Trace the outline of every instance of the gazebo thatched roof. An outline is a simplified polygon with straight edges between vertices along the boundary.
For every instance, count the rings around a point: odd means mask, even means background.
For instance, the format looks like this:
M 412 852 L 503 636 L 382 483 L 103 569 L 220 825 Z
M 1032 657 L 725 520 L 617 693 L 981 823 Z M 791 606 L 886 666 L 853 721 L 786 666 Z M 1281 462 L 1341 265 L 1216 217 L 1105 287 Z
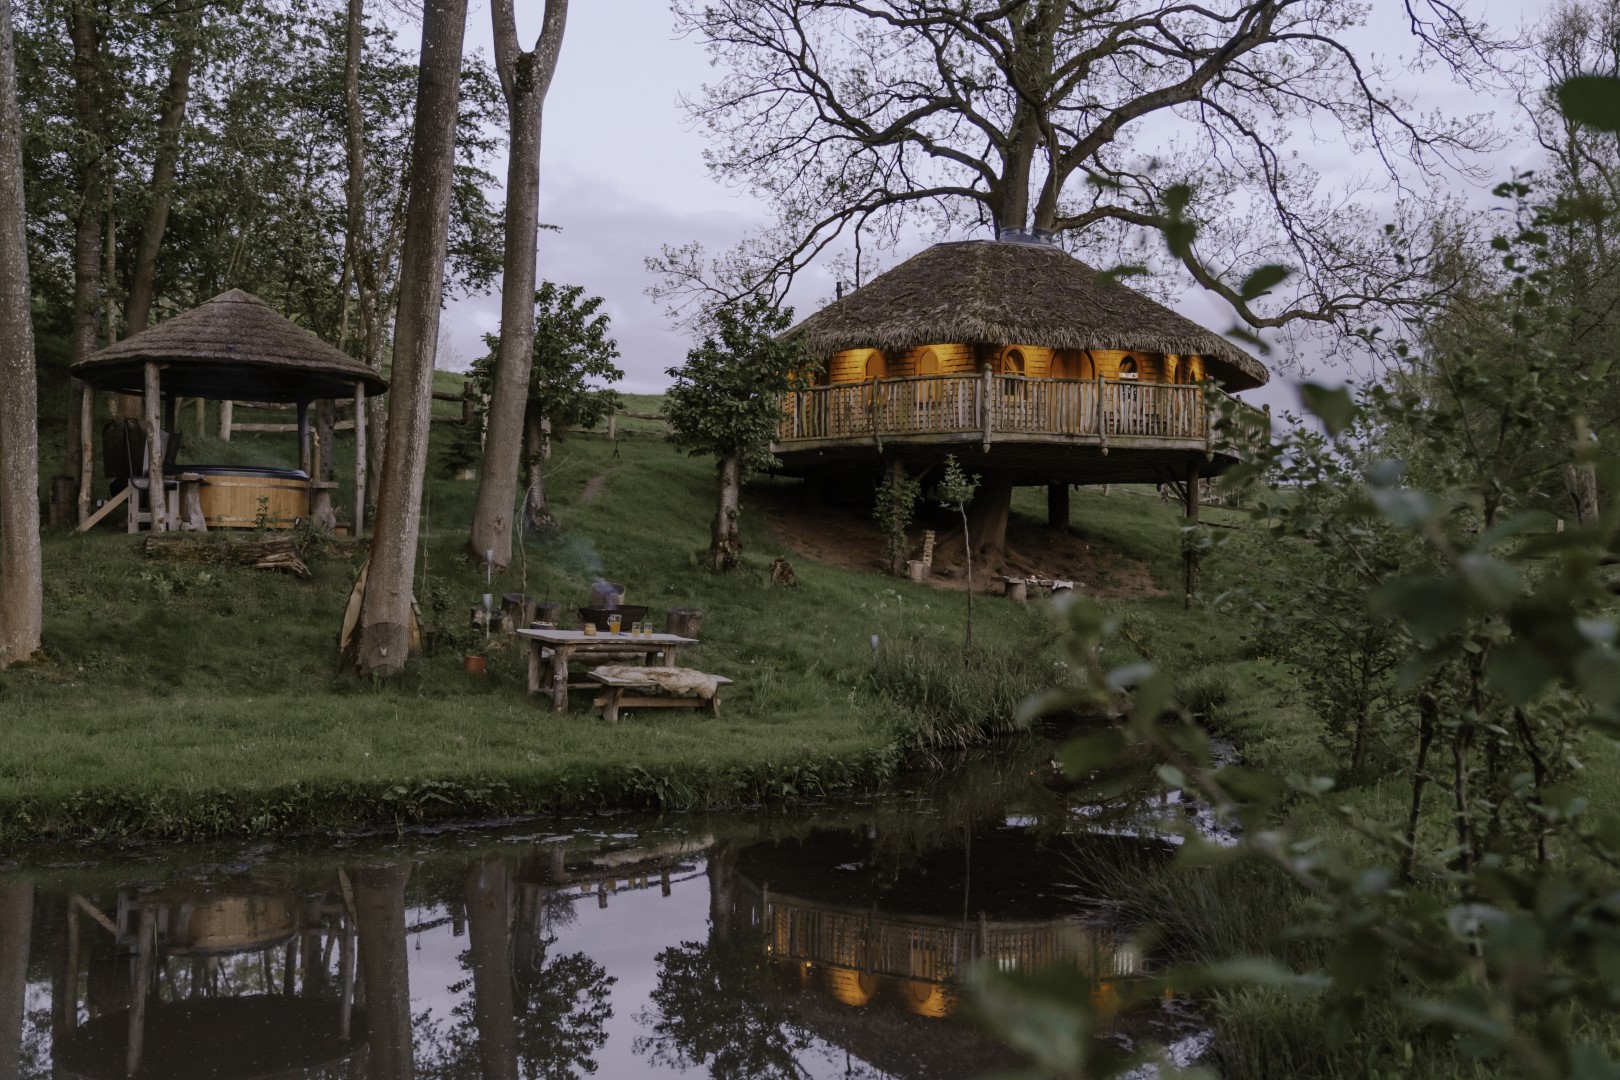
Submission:
M 182 396 L 277 402 L 292 402 L 351 396 L 358 381 L 366 384 L 369 395 L 384 392 L 389 384 L 365 364 L 332 347 L 306 329 L 281 316 L 260 298 L 241 290 L 230 290 L 184 313 L 101 350 L 72 365 L 70 372 L 96 388 L 134 394 L 142 392 L 144 364 L 152 361 L 162 366 L 162 390 Z
M 1218 335 L 1136 291 L 1102 276 L 1098 271 L 1057 248 L 1037 242 L 969 241 L 934 245 L 799 323 L 790 333 L 801 335 L 811 353 L 823 359 L 845 349 L 864 348 L 903 351 L 929 344 L 978 343 L 1074 349 L 1134 350 L 1159 354 L 1200 355 L 1208 359 L 1211 374 L 1233 391 L 1264 385 L 1270 374 L 1258 360 Z

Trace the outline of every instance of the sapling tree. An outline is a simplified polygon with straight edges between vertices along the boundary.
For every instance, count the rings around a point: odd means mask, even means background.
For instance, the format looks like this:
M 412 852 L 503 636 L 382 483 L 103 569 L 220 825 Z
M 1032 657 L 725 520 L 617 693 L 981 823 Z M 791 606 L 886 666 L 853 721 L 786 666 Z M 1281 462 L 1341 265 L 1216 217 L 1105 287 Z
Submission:
M 783 395 L 804 385 L 816 364 L 797 341 L 783 336 L 792 323 L 792 309 L 778 307 L 765 298 L 754 296 L 708 310 L 703 319 L 703 340 L 689 352 L 684 366 L 666 369 L 673 382 L 665 397 L 664 412 L 671 428 L 673 442 L 693 456 L 711 454 L 717 458 L 717 506 L 712 525 L 709 555 L 712 568 L 721 572 L 735 567 L 742 549 L 738 525 L 741 479 L 745 467 L 769 467 L 774 461 L 769 448 L 783 418 Z
M 876 488 L 874 494 L 874 516 L 881 526 L 884 535 L 887 564 L 890 573 L 898 576 L 904 574 L 909 548 L 909 541 L 906 531 L 912 520 L 915 506 L 922 493 L 921 483 L 905 471 L 903 464 L 894 462 Z
M 604 298 L 586 296 L 583 287 L 543 281 L 535 295 L 529 387 L 524 410 L 523 461 L 527 475 L 523 511 L 526 528 L 539 532 L 554 526 L 545 495 L 544 472 L 551 436 L 568 428 L 594 428 L 611 416 L 621 403 L 620 393 L 610 387 L 625 374 L 614 362 L 620 357 L 607 314 L 600 311 Z M 462 393 L 472 405 L 474 423 L 460 427 L 445 456 L 452 469 L 477 461 L 499 353 L 499 335 L 485 335 L 487 354 L 472 364 Z
M 935 490 L 935 500 L 945 507 L 957 510 L 962 520 L 966 558 L 967 605 L 965 647 L 972 648 L 972 606 L 973 594 L 971 537 L 968 536 L 968 507 L 977 492 L 979 484 L 979 475 L 969 475 L 962 468 L 953 454 L 945 458 L 943 476 Z

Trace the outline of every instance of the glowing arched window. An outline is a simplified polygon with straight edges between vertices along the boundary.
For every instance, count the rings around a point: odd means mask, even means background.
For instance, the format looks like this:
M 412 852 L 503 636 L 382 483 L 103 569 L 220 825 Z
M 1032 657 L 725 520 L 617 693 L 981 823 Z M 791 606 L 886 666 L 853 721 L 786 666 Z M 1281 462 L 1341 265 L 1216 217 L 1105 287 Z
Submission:
M 1133 357 L 1127 356 L 1120 361 L 1118 369 L 1118 377 L 1123 380 L 1136 380 L 1138 376 L 1138 367 L 1137 362 Z
M 1025 359 L 1023 353 L 1014 347 L 1005 351 L 1003 362 L 1003 370 L 1005 374 L 1023 375 L 1025 371 Z
M 921 376 L 939 375 L 940 371 L 940 362 L 937 353 L 932 349 L 924 349 L 917 359 L 917 374 Z
M 881 351 L 873 350 L 868 353 L 865 366 L 865 376 L 867 380 L 884 378 L 887 376 L 886 361 Z
M 1195 383 L 1198 379 L 1196 368 L 1196 358 L 1190 356 L 1185 358 L 1180 366 L 1178 382 L 1188 384 Z

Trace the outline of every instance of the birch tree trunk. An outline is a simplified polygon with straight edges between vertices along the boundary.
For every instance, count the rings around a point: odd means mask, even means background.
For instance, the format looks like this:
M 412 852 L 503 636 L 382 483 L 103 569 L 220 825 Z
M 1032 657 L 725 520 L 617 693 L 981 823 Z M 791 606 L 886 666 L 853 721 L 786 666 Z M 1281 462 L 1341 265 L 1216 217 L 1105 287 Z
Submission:
M 185 120 L 202 5 L 195 3 L 176 13 L 173 26 L 174 39 L 163 109 L 158 125 L 158 141 L 151 183 L 151 200 L 132 269 L 131 284 L 125 311 L 126 336 L 140 332 L 148 325 L 155 294 L 156 263 L 162 244 L 173 197 L 181 131 Z
M 447 250 L 466 0 L 426 0 L 423 11 L 423 34 L 406 216 L 385 450 L 371 549 L 370 567 L 356 635 L 355 667 L 360 674 L 390 677 L 403 673 L 407 658 L 410 610 L 428 446 L 434 370 Z
M 535 294 L 541 124 L 544 100 L 553 76 L 565 28 L 568 0 L 547 0 L 541 33 L 533 51 L 524 53 L 519 44 L 512 0 L 493 0 L 494 55 L 509 114 L 509 144 L 502 286 L 501 330 L 487 420 L 476 505 L 467 548 L 478 558 L 492 550 L 494 564 L 503 568 L 511 562 L 513 503 L 522 459 L 525 407 L 528 399 L 535 323 Z
M 345 248 L 353 278 L 363 340 L 364 358 L 374 371 L 381 373 L 386 334 L 379 315 L 377 252 L 368 226 L 365 201 L 366 173 L 364 113 L 359 90 L 364 44 L 364 0 L 348 0 L 346 23 L 346 51 L 344 73 L 345 116 L 345 138 L 347 162 Z M 374 393 L 366 401 L 366 422 L 369 438 L 364 466 L 367 478 L 367 499 L 374 499 L 380 480 L 386 436 L 386 399 Z M 356 507 L 357 514 L 363 510 L 370 518 L 369 507 Z
M 717 465 L 718 484 L 717 512 L 713 522 L 710 553 L 713 570 L 728 571 L 738 563 L 742 549 L 738 520 L 740 513 L 740 486 L 742 467 L 741 454 L 733 453 L 721 457 Z
M 79 163 L 79 189 L 73 253 L 74 291 L 72 334 L 72 361 L 77 362 L 97 350 L 103 287 L 101 272 L 102 204 L 106 190 L 104 124 L 101 106 L 103 85 L 97 15 L 88 0 L 78 0 L 68 8 L 69 34 L 73 49 L 74 119 L 84 144 Z M 84 399 L 91 391 L 80 379 L 69 379 L 68 432 L 63 453 L 63 473 L 78 481 L 83 470 L 83 429 Z
M 11 4 L 0 4 L 0 668 L 31 658 L 40 649 L 42 616 L 42 568 L 40 542 L 36 377 L 34 343 L 31 321 L 31 296 L 25 230 L 25 208 L 15 62 L 12 47 Z

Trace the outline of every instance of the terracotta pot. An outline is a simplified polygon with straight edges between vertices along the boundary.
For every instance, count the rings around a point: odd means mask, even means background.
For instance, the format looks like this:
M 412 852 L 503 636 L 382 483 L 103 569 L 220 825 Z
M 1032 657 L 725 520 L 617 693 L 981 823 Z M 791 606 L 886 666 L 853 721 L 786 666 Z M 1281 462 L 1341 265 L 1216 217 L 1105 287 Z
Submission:
M 465 654 L 464 659 L 464 671 L 475 677 L 481 677 L 485 674 L 486 666 L 486 657 L 476 654 Z

